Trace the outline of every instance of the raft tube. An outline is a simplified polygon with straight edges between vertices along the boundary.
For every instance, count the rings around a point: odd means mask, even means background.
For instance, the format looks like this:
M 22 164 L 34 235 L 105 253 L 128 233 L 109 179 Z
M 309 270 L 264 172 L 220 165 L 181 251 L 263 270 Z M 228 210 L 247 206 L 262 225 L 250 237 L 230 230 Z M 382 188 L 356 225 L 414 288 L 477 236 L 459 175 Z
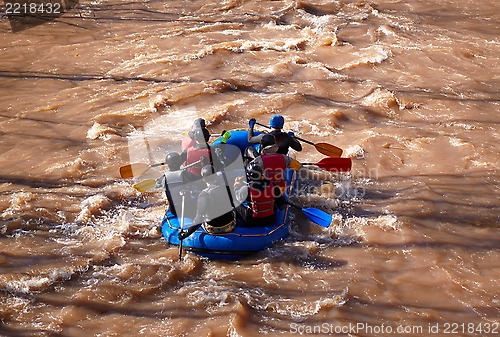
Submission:
M 276 211 L 276 220 L 274 224 L 270 226 L 252 227 L 243 227 L 241 219 L 237 218 L 237 225 L 233 231 L 229 233 L 219 234 L 209 234 L 201 227 L 191 235 L 183 240 L 183 248 L 188 251 L 213 259 L 235 260 L 249 256 L 265 249 L 272 245 L 276 241 L 286 238 L 289 234 L 290 210 L 288 205 L 285 209 Z M 181 229 L 179 218 L 167 210 L 162 222 L 162 234 L 171 245 L 180 245 L 178 235 Z M 226 143 L 238 146 L 241 152 L 248 146 L 246 130 L 231 130 L 231 137 Z M 287 186 L 285 192 L 285 197 L 287 197 L 296 189 L 297 179 L 295 171 L 288 169 L 286 171 L 286 180 Z M 192 223 L 192 219 L 184 217 L 184 229 L 188 228 Z M 211 144 L 214 145 L 220 144 L 220 139 L 218 139 Z

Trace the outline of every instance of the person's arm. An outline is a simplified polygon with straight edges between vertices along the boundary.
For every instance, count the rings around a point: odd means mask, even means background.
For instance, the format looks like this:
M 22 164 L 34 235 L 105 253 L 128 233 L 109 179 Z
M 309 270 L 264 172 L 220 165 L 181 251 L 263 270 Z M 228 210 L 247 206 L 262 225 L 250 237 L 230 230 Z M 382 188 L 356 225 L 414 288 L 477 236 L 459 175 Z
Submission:
M 254 135 L 254 129 L 253 131 L 256 121 L 256 119 L 255 118 L 251 118 L 249 121 L 248 138 L 248 142 Z
M 194 225 L 190 227 L 189 228 L 189 229 L 185 231 L 179 232 L 178 237 L 179 240 L 182 240 L 186 238 L 192 234 L 198 229 L 202 226 L 201 222 L 200 224 Z
M 254 136 L 250 137 L 250 133 L 249 132 L 248 142 L 251 144 L 258 144 L 260 143 L 262 138 L 265 133 L 262 133 L 256 136 Z
M 254 127 L 256 120 L 253 118 L 249 120 L 249 126 L 247 139 L 248 143 L 253 144 L 259 144 L 262 137 L 263 134 L 257 135 L 259 136 L 254 136 Z
M 288 135 L 288 139 L 289 147 L 290 147 L 296 151 L 300 152 L 301 150 L 302 152 L 302 147 L 299 141 L 294 137 L 293 132 L 289 132 Z

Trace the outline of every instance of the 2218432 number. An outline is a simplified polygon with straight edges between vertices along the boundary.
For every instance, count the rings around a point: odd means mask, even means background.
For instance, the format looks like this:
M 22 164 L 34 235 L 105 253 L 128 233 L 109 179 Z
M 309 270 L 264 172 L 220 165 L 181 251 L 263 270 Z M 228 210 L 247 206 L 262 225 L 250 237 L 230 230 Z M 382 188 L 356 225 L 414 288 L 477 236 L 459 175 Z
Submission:
M 7 2 L 5 5 L 5 14 L 8 15 L 22 16 L 26 15 L 61 14 L 62 12 L 62 7 L 60 3 L 56 2 L 41 2 L 37 3 L 33 2 L 26 3 L 18 2 Z
M 491 323 L 485 322 L 487 323 L 477 323 L 479 324 L 471 323 L 443 323 L 443 334 L 462 334 L 469 333 L 492 334 L 498 334 L 499 330 L 499 323 Z

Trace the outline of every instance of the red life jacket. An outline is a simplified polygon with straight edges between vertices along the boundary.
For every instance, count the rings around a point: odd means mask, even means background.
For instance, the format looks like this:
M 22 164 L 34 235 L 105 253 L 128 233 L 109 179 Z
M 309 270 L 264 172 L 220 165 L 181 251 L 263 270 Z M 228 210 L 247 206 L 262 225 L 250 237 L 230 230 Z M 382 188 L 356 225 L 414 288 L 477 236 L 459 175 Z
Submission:
M 186 150 L 186 149 L 195 145 L 196 144 L 195 140 L 192 139 L 189 135 L 185 135 L 183 139 L 182 140 L 181 147 L 182 151 Z
M 274 214 L 274 209 L 275 197 L 273 191 L 274 187 L 272 183 L 268 183 L 266 187 L 262 190 L 255 189 L 250 183 L 249 188 L 250 200 L 252 211 L 252 218 L 262 218 L 270 216 Z
M 187 157 L 186 159 L 185 166 L 189 165 L 198 161 L 203 157 L 210 159 L 210 149 L 207 147 L 201 148 L 191 147 L 187 149 Z M 187 169 L 187 170 L 196 175 L 201 175 L 201 173 L 202 163 L 199 163 L 195 165 Z
M 287 167 L 284 155 L 280 154 L 262 154 L 261 157 L 263 164 L 263 169 L 265 178 L 271 181 L 283 191 L 286 186 L 285 175 L 285 171 Z

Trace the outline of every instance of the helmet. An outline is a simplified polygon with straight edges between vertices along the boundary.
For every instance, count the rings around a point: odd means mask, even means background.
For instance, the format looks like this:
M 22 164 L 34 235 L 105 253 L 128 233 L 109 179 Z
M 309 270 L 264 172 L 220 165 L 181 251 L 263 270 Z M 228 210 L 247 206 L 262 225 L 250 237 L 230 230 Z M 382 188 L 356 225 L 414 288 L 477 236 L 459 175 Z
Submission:
M 280 115 L 274 114 L 270 119 L 270 126 L 273 128 L 278 129 L 282 129 L 284 124 L 284 117 Z
M 206 165 L 202 167 L 201 172 L 201 176 L 204 178 L 214 174 L 215 172 L 214 167 L 210 165 Z
M 175 171 L 179 170 L 181 166 L 183 161 L 180 156 L 179 153 L 175 152 L 170 152 L 166 157 L 165 161 L 171 171 Z
M 196 129 L 189 133 L 189 136 L 197 142 L 199 143 L 208 142 L 210 135 L 209 131 L 205 128 L 196 128 Z
M 248 165 L 247 170 L 247 175 L 249 180 L 258 181 L 258 180 L 262 180 L 263 176 L 263 171 L 262 166 L 255 162 L 252 162 Z
M 206 123 L 204 119 L 202 118 L 197 118 L 199 119 L 194 120 L 193 124 L 193 128 L 206 128 Z
M 260 144 L 261 144 L 261 148 L 265 148 L 267 146 L 274 145 L 276 142 L 276 140 L 274 136 L 270 134 L 264 134 L 261 139 Z

